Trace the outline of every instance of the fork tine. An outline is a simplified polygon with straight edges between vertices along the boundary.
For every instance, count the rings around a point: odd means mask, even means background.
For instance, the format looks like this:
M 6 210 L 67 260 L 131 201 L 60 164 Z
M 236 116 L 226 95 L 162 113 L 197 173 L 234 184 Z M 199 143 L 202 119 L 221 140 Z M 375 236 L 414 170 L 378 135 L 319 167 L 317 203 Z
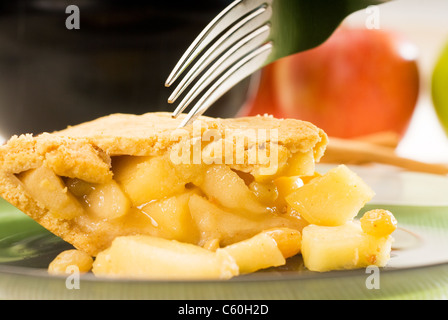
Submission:
M 207 43 L 207 38 L 211 37 L 210 36 L 210 32 L 214 29 L 219 27 L 218 26 L 227 15 L 237 6 L 241 4 L 243 0 L 236 0 L 233 2 L 221 12 L 206 26 L 192 43 L 183 55 L 171 72 L 165 83 L 165 86 L 169 87 L 178 77 L 183 71 L 191 62 L 197 54 L 194 53 L 201 50 L 199 46 L 202 44 L 203 47 L 205 47 L 204 43 Z M 222 29 L 225 29 L 224 25 Z
M 238 82 L 247 77 L 260 68 L 260 67 L 266 60 L 271 53 L 273 48 L 272 42 L 269 42 L 254 50 L 238 61 L 229 68 L 211 87 L 201 98 L 182 121 L 179 127 L 183 127 L 189 124 L 203 114 L 209 107 L 211 105 Z
M 167 87 L 171 86 L 192 62 L 216 37 L 218 35 L 231 26 L 234 22 L 236 17 L 240 17 L 253 10 L 254 7 L 257 7 L 263 4 L 263 0 L 236 0 L 232 3 L 213 19 L 204 29 L 188 48 L 171 72 L 165 83 Z
M 182 101 L 179 104 L 173 113 L 173 117 L 176 117 L 185 110 L 192 101 L 221 74 L 228 68 L 237 61 L 243 58 L 248 53 L 254 50 L 265 42 L 268 37 L 271 28 L 267 24 L 260 27 L 238 41 L 218 59 L 196 83 L 189 91 Z
M 272 12 L 270 8 L 263 4 L 261 7 L 256 8 L 247 15 L 242 17 L 228 30 L 214 42 L 211 46 L 200 58 L 189 71 L 173 92 L 168 99 L 168 103 L 173 103 L 203 70 L 210 64 L 220 55 L 227 50 L 235 41 L 240 39 L 250 31 L 268 21 Z

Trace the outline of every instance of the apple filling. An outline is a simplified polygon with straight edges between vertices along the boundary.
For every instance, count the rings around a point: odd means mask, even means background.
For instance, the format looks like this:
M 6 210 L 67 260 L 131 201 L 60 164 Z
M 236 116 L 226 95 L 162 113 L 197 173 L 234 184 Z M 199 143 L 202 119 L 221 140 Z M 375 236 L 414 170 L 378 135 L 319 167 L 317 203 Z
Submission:
M 80 248 L 95 257 L 94 274 L 110 274 L 132 276 L 229 278 L 235 275 L 284 264 L 286 259 L 299 253 L 303 246 L 305 265 L 315 271 L 363 267 L 366 263 L 384 265 L 390 251 L 390 232 L 375 237 L 352 225 L 360 209 L 374 196 L 372 190 L 355 174 L 344 166 L 339 166 L 323 175 L 316 174 L 313 153 L 293 153 L 274 175 L 264 176 L 236 170 L 225 164 L 174 165 L 167 155 L 153 157 L 139 156 L 112 156 L 112 176 L 104 183 L 93 183 L 77 178 L 61 177 L 44 165 L 17 175 L 29 194 L 56 218 L 77 225 L 80 232 L 95 235 L 95 245 L 87 250 Z M 345 234 L 352 234 L 358 241 L 352 242 Z M 336 264 L 331 256 L 342 256 Z M 322 231 L 327 236 L 319 236 Z
M 304 225 L 303 219 L 286 204 L 284 196 L 298 186 L 303 185 L 303 179 L 310 179 L 314 172 L 314 161 L 310 153 L 307 169 L 294 169 L 298 161 L 303 162 L 305 155 L 293 157 L 283 171 L 297 175 L 279 178 L 262 176 L 255 177 L 250 174 L 234 170 L 224 164 L 208 165 L 173 165 L 168 156 L 149 157 L 129 156 L 112 157 L 112 166 L 113 178 L 105 183 L 96 184 L 76 178 L 61 177 L 45 166 L 23 172 L 18 177 L 32 196 L 56 218 L 73 221 L 87 230 L 105 228 L 105 225 L 120 225 L 119 231 L 109 238 L 130 234 L 147 234 L 170 239 L 202 245 L 214 240 L 221 245 L 227 245 L 253 235 L 270 227 L 290 227 L 301 230 Z

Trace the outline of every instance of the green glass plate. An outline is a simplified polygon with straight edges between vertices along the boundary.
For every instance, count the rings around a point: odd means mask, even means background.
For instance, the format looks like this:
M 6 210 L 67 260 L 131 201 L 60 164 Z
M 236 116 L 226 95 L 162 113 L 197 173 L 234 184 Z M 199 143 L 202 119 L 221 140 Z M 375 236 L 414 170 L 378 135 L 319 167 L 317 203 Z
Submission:
M 372 187 L 378 195 L 362 211 L 380 207 L 391 210 L 399 220 L 399 228 L 394 234 L 395 241 L 391 259 L 387 267 L 377 270 L 375 274 L 365 269 L 317 273 L 306 270 L 300 257 L 291 258 L 284 267 L 271 269 L 225 281 L 150 281 L 101 279 L 89 274 L 79 277 L 78 287 L 73 285 L 78 279 L 68 276 L 51 276 L 47 274 L 46 267 L 58 253 L 73 247 L 43 228 L 4 200 L 0 199 L 0 299 L 7 299 L 444 299 L 448 298 L 448 196 L 443 196 L 448 188 L 448 178 L 438 176 L 398 171 L 394 168 L 376 166 L 372 167 L 353 167 Z M 330 166 L 319 166 L 321 172 L 327 170 Z M 372 276 L 376 285 L 372 287 Z

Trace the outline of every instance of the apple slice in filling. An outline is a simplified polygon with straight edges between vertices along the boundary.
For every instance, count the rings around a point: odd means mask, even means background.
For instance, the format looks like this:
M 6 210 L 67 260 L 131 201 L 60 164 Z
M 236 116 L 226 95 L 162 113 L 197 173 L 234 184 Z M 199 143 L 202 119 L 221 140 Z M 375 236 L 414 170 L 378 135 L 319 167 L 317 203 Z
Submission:
M 279 174 L 261 179 L 244 172 L 239 172 L 223 164 L 174 166 L 166 156 L 147 157 L 121 156 L 112 159 L 113 178 L 107 182 L 95 184 L 76 178 L 59 177 L 44 165 L 16 175 L 31 194 L 58 219 L 76 222 L 81 229 L 94 235 L 99 243 L 91 255 L 100 254 L 101 260 L 95 265 L 104 265 L 110 246 L 115 238 L 139 235 L 177 241 L 181 243 L 199 246 L 209 251 L 224 250 L 241 269 L 240 273 L 248 273 L 263 268 L 285 264 L 285 259 L 302 251 L 302 243 L 306 265 L 317 271 L 333 269 L 343 265 L 350 268 L 365 264 L 346 264 L 343 256 L 337 266 L 326 265 L 326 248 L 331 246 L 322 241 L 321 232 L 338 235 L 339 229 L 345 232 L 344 238 L 359 237 L 359 229 L 348 227 L 360 208 L 373 196 L 373 192 L 364 184 L 360 178 L 344 166 L 339 166 L 323 175 L 314 172 L 314 162 L 304 161 L 309 155 L 295 155 L 288 164 L 292 167 L 284 167 Z M 378 262 L 382 265 L 386 263 L 390 247 L 386 246 Z M 298 159 L 305 162 L 306 169 L 299 170 Z M 138 243 L 144 253 L 147 240 Z M 334 229 L 326 229 L 322 226 L 341 226 Z M 135 243 L 121 238 L 126 245 Z M 302 230 L 307 230 L 302 242 Z M 254 254 L 246 255 L 249 249 Z M 121 254 L 113 259 L 122 259 Z M 176 250 L 183 250 L 181 244 Z M 364 245 L 355 250 L 363 250 Z M 257 262 L 251 266 L 250 260 Z M 282 255 L 286 251 L 290 253 Z

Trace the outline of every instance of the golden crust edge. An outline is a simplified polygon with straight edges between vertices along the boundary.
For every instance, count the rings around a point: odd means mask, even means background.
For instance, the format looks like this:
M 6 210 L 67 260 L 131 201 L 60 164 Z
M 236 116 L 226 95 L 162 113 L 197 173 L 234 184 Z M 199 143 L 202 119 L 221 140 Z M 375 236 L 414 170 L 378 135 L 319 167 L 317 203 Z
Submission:
M 104 232 L 94 236 L 79 228 L 73 221 L 57 219 L 46 209 L 31 198 L 15 174 L 37 167 L 45 163 L 51 166 L 51 162 L 46 158 L 47 154 L 54 154 L 58 160 L 58 149 L 64 156 L 67 152 L 73 155 L 76 160 L 73 167 L 77 168 L 76 163 L 80 158 L 75 155 L 89 157 L 97 162 L 97 168 L 103 172 L 106 167 L 110 169 L 110 151 L 102 150 L 93 140 L 86 137 L 78 137 L 74 138 L 45 133 L 35 137 L 28 134 L 13 137 L 4 145 L 0 147 L 0 195 L 7 201 L 19 209 L 48 230 L 71 244 L 76 248 L 80 249 L 93 256 L 105 248 L 95 245 L 95 238 L 107 236 Z M 315 135 L 294 152 L 314 150 L 316 162 L 320 159 L 324 153 L 328 138 L 324 131 L 309 123 L 314 131 Z M 79 144 L 90 145 L 81 155 L 76 149 Z M 11 169 L 6 171 L 5 166 Z M 59 148 L 64 145 L 64 150 Z

